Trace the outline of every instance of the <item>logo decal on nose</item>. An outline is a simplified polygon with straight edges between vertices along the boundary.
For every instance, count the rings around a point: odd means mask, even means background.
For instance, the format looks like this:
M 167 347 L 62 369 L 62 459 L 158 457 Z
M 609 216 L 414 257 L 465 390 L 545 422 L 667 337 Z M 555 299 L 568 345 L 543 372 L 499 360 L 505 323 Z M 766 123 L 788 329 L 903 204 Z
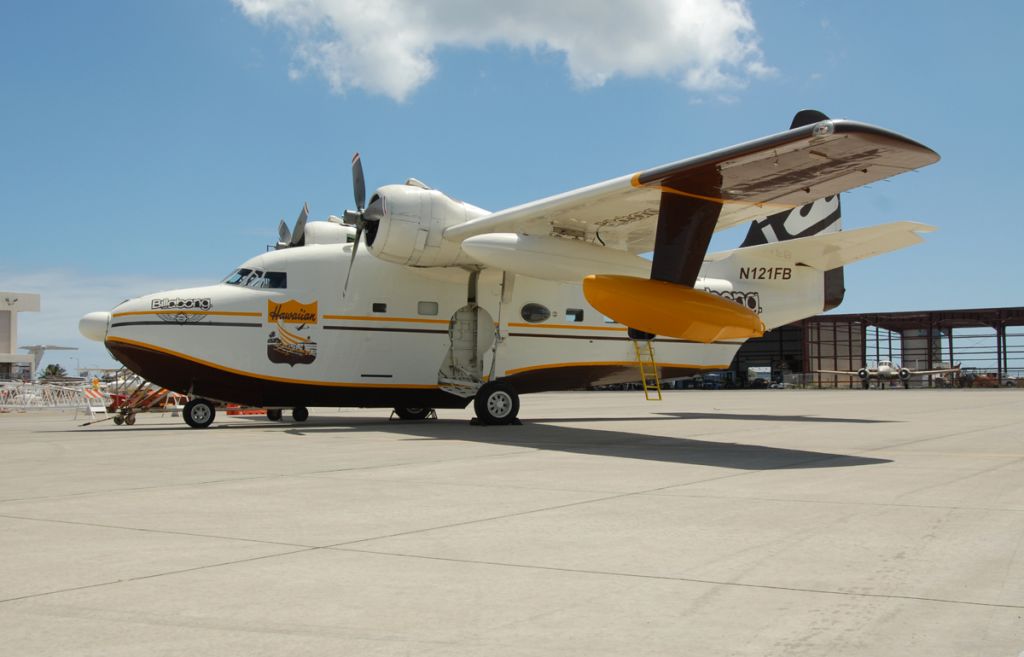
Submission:
M 318 325 L 318 301 L 313 301 L 305 305 L 294 299 L 280 304 L 268 300 L 268 321 L 275 323 L 276 329 L 269 334 L 267 342 L 267 355 L 270 362 L 286 364 L 292 367 L 297 364 L 309 364 L 315 361 L 317 354 L 317 344 L 311 337 L 312 329 Z M 283 325 L 290 325 L 287 329 Z
M 212 302 L 210 298 L 182 298 L 158 298 L 151 301 L 152 310 L 166 311 L 157 315 L 163 321 L 183 324 L 188 323 L 197 323 L 206 318 L 206 313 L 212 309 Z

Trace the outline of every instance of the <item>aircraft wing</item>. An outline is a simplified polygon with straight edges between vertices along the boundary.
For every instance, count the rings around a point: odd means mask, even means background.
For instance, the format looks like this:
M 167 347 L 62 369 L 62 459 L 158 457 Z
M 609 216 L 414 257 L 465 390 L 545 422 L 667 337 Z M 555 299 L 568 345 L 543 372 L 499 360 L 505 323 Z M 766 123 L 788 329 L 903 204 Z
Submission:
M 775 261 L 780 264 L 808 266 L 825 271 L 888 252 L 907 247 L 923 241 L 919 233 L 935 231 L 934 227 L 917 222 L 903 221 L 870 227 L 823 234 L 708 254 L 705 260 L 712 261 L 724 259 L 740 251 L 746 256 L 752 256 L 760 260 Z
M 813 372 L 820 374 L 844 375 L 853 376 L 859 376 L 859 372 L 855 371 L 846 371 L 824 370 L 816 370 Z M 877 376 L 877 370 L 869 369 L 868 372 L 868 376 L 871 377 Z
M 595 240 L 606 246 L 637 254 L 653 250 L 662 195 L 675 195 L 722 205 L 715 227 L 716 231 L 934 163 L 940 158 L 932 149 L 893 132 L 855 121 L 824 120 L 702 155 L 655 167 L 483 216 L 448 228 L 444 238 L 458 242 L 473 236 L 491 233 L 517 233 Z

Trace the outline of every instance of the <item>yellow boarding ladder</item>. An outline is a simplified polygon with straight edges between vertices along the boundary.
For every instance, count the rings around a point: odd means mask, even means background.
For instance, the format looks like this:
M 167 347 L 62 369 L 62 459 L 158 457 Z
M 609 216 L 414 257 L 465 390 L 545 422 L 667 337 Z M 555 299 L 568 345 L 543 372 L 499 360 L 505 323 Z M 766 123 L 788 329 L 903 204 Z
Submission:
M 652 342 L 648 340 L 639 340 L 633 339 L 637 362 L 639 366 L 645 398 L 649 401 L 661 401 L 662 397 L 657 365 L 654 355 Z M 642 341 L 645 346 L 640 346 Z

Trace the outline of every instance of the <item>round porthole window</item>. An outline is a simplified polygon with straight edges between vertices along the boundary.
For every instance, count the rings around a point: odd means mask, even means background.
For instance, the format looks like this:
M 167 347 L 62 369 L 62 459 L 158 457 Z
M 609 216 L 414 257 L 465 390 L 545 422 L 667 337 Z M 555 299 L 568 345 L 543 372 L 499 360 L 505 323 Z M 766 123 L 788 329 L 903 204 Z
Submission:
M 521 308 L 521 315 L 524 320 L 531 323 L 537 323 L 545 321 L 550 318 L 551 314 L 550 310 L 546 307 L 537 303 L 528 303 Z

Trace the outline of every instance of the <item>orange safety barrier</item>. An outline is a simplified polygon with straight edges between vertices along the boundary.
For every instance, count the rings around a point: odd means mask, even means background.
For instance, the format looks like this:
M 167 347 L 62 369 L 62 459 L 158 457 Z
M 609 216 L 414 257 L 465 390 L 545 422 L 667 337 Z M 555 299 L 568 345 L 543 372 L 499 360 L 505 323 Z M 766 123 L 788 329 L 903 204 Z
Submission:
M 227 415 L 262 415 L 266 413 L 263 409 L 253 408 L 243 408 L 236 404 L 227 404 Z

